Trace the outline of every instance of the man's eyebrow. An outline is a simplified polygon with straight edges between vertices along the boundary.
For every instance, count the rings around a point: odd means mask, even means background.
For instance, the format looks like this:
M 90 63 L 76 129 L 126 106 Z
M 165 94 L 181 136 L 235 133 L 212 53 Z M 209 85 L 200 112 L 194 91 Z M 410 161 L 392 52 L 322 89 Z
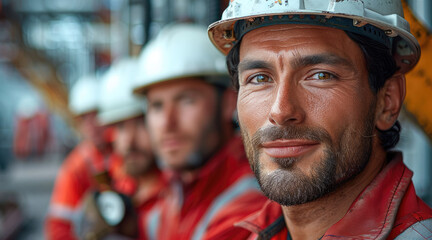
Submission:
M 271 68 L 271 65 L 268 63 L 264 61 L 258 60 L 245 60 L 241 62 L 240 62 L 238 66 L 238 71 L 241 72 L 248 70 L 254 69 L 267 68 Z
M 319 54 L 303 56 L 297 57 L 289 62 L 292 68 L 296 69 L 309 66 L 320 64 L 338 65 L 348 67 L 352 65 L 350 61 L 342 57 L 329 53 L 322 53 L 324 54 Z M 241 72 L 248 70 L 255 69 L 267 69 L 272 68 L 271 64 L 265 61 L 259 60 L 245 60 L 240 62 L 238 66 L 238 71 Z
M 203 93 L 197 89 L 191 88 L 189 89 L 187 89 L 180 92 L 176 95 L 175 95 L 174 99 L 177 101 L 182 99 L 182 98 L 190 96 L 195 96 L 200 95 Z
M 332 54 L 324 53 L 322 54 L 310 55 L 297 57 L 291 61 L 290 60 L 291 67 L 295 69 L 314 65 L 321 64 L 338 65 L 345 66 L 347 67 L 352 65 L 352 63 L 348 60 L 339 56 Z

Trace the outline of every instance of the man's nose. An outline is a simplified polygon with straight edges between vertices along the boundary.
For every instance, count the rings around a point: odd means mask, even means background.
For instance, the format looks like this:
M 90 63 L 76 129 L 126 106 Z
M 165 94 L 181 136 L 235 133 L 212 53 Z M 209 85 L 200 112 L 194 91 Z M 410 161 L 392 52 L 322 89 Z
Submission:
M 279 84 L 276 90 L 276 95 L 272 104 L 269 116 L 269 120 L 272 124 L 276 125 L 297 124 L 303 122 L 305 117 L 305 113 L 301 103 L 302 99 L 300 99 L 298 93 L 297 86 L 289 83 L 283 83 Z
M 126 130 L 123 131 L 126 131 L 126 137 L 124 139 L 124 145 L 125 145 L 127 150 L 129 150 L 132 146 L 134 144 L 135 134 L 135 129 L 133 127 L 129 126 L 128 126 Z
M 177 122 L 177 111 L 175 105 L 169 105 L 165 107 L 161 121 L 162 121 L 163 129 L 167 130 L 165 131 L 170 131 L 176 128 Z

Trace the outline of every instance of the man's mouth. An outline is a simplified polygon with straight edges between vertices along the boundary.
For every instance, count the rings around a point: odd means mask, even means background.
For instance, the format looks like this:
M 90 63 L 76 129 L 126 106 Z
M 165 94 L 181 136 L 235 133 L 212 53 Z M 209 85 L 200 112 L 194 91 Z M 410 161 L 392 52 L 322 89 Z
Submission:
M 305 154 L 310 151 L 314 150 L 321 143 L 314 141 L 303 139 L 277 139 L 279 140 L 270 141 L 262 143 L 261 146 L 266 154 L 273 158 L 291 158 L 298 157 Z
M 179 138 L 166 138 L 168 139 L 164 139 L 161 141 L 161 145 L 163 149 L 168 151 L 173 150 L 175 150 L 181 148 L 183 144 L 183 141 Z

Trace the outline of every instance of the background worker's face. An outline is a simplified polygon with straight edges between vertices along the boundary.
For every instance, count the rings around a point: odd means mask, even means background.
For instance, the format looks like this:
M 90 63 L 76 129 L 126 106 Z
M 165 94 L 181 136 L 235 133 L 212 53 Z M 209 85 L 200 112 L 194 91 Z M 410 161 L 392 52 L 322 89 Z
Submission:
M 101 146 L 105 144 L 106 144 L 106 139 L 104 139 L 104 132 L 106 128 L 102 126 L 99 122 L 97 118 L 97 112 L 95 111 L 93 112 L 86 113 L 84 114 L 79 116 L 78 119 L 78 125 L 79 131 L 83 139 L 86 140 L 93 142 L 96 146 Z
M 154 159 L 147 129 L 144 120 L 143 116 L 116 123 L 116 136 L 114 142 L 114 150 L 123 157 L 125 170 L 129 174 L 133 176 L 138 176 L 144 174 L 154 166 Z
M 248 158 L 265 194 L 271 199 L 283 205 L 292 205 L 305 203 L 321 197 L 359 174 L 367 164 L 372 151 L 375 120 L 376 100 L 369 87 L 365 60 L 359 47 L 343 31 L 330 28 L 301 25 L 275 25 L 254 30 L 244 35 L 240 48 L 238 114 Z
M 166 82 L 151 87 L 147 93 L 148 106 L 147 121 L 154 149 L 157 156 L 163 166 L 175 170 L 186 170 L 195 168 L 201 166 L 219 146 L 221 137 L 219 116 L 218 112 L 217 93 L 214 87 L 199 79 L 194 78 Z

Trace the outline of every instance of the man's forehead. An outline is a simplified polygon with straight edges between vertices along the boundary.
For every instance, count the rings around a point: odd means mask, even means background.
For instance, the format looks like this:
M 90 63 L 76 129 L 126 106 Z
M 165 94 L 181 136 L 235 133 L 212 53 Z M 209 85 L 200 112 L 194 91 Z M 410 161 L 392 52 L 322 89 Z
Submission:
M 320 26 L 299 24 L 278 24 L 259 28 L 246 33 L 243 37 L 242 43 L 246 41 L 248 42 L 261 41 L 269 41 L 288 42 L 291 40 L 297 40 L 301 39 L 305 41 L 312 37 L 316 40 L 321 39 L 319 40 L 327 41 L 329 37 L 335 39 L 339 39 L 343 41 L 349 39 L 348 35 L 342 30 L 337 29 L 333 28 Z
M 348 36 L 344 31 L 333 28 L 309 25 L 280 24 L 256 29 L 247 33 L 243 38 L 240 44 L 240 61 L 244 60 L 245 55 L 250 56 L 251 54 L 253 59 L 261 56 L 262 51 L 278 54 L 285 52 L 290 52 L 290 56 L 297 57 L 304 55 L 339 55 L 345 58 L 358 57 L 361 51 L 358 45 L 352 40 Z

